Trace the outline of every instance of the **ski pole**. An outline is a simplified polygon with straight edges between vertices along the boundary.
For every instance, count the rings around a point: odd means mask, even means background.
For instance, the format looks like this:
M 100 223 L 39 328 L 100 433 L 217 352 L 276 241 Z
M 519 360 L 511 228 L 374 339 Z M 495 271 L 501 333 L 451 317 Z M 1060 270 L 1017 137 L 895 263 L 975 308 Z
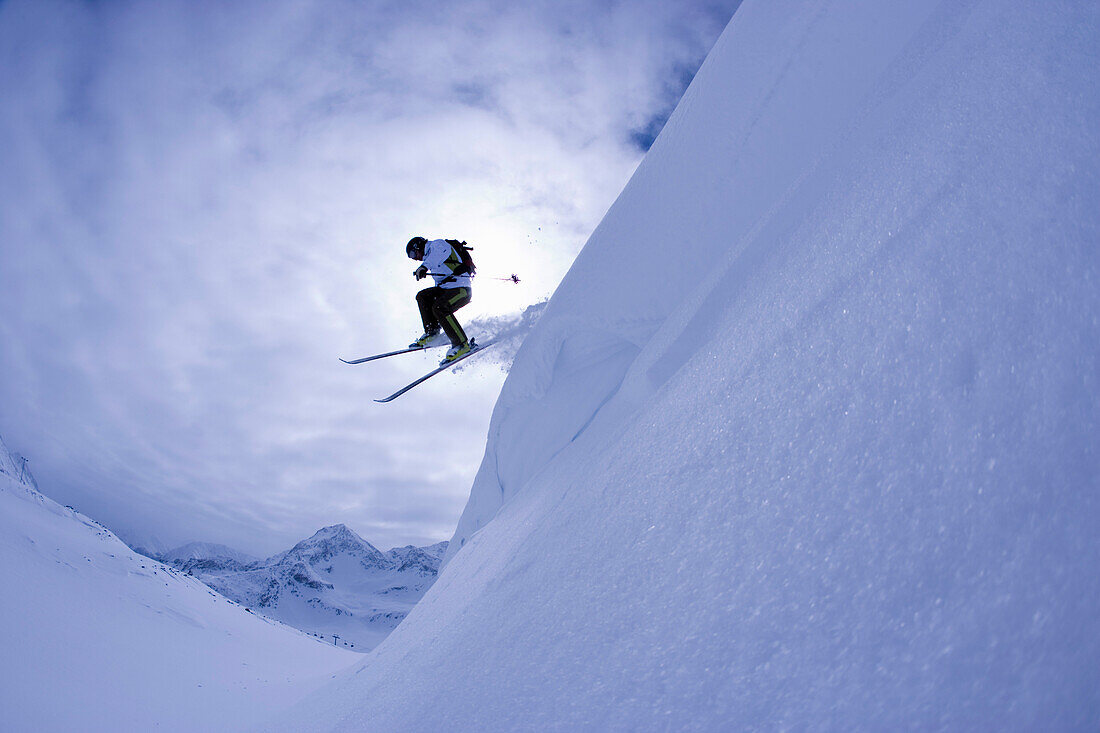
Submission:
M 510 281 L 518 285 L 521 281 L 518 275 L 514 273 L 506 277 L 502 277 L 488 276 L 489 279 L 504 281 Z M 430 276 L 446 277 L 450 276 L 454 273 L 429 273 L 426 274 Z

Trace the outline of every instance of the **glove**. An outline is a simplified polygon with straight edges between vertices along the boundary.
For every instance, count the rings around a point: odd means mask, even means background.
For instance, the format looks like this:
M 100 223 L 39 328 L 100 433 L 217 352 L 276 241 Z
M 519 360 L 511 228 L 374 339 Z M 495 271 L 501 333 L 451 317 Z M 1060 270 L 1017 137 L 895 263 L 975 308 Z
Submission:
M 414 278 L 418 281 L 428 276 L 428 270 L 426 266 L 422 265 L 414 271 Z

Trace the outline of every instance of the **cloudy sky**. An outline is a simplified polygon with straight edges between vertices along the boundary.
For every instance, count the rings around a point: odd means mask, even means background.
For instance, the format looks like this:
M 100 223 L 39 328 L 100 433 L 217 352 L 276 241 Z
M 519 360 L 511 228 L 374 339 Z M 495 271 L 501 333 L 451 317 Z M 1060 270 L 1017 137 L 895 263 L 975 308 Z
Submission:
M 366 2 L 294 0 L 251 2 L 68 2 L 0 0 L 0 436 L 27 457 L 44 493 L 99 520 L 131 542 L 172 546 L 193 540 L 223 542 L 260 556 L 278 551 L 327 524 L 344 522 L 381 548 L 449 539 L 467 497 L 510 350 L 453 376 L 446 375 L 387 406 L 372 402 L 434 366 L 434 352 L 349 368 L 337 361 L 405 345 L 421 331 L 404 244 L 411 235 L 458 236 L 473 243 L 479 271 L 472 304 L 459 313 L 472 335 L 483 334 L 548 297 L 639 161 L 740 0 Z M 494 279 L 515 272 L 520 285 Z

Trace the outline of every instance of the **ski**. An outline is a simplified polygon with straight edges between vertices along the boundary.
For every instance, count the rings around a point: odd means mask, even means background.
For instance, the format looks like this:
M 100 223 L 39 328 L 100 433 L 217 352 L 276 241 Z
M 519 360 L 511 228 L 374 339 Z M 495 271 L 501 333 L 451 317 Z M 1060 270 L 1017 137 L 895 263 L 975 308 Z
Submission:
M 455 360 L 440 366 L 402 388 L 384 399 L 376 399 L 375 402 L 382 403 L 387 403 L 397 398 L 436 375 L 450 368 L 473 355 L 493 345 L 495 341 L 490 341 L 483 344 L 478 344 L 474 342 L 471 351 Z
M 431 348 L 436 348 L 440 346 L 450 345 L 446 340 L 441 343 L 418 347 L 411 347 L 352 360 L 345 360 L 341 358 L 339 360 L 345 364 L 354 365 L 402 354 L 421 351 Z

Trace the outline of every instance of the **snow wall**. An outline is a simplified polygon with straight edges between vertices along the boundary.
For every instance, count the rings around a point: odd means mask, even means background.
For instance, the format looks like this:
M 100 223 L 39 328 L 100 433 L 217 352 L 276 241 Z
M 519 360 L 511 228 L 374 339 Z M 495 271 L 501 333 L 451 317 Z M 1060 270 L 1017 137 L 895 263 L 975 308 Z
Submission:
M 1100 254 L 1100 4 L 1088 1 L 746 0 L 719 40 L 653 148 L 593 235 L 519 352 L 496 407 L 484 459 L 441 578 L 409 617 L 372 655 L 278 724 L 292 730 L 700 730 L 1095 729 L 1100 723 Z

